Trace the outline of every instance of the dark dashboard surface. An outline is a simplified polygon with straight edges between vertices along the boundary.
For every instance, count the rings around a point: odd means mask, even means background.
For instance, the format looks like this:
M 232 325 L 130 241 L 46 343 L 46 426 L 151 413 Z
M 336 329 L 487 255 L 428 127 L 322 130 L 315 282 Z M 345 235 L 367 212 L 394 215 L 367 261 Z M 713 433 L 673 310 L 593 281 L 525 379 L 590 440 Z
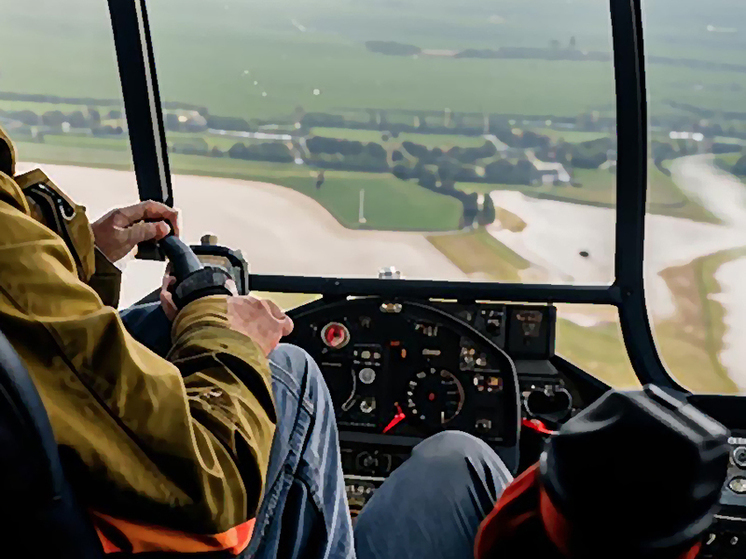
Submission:
M 353 513 L 362 506 L 378 485 L 407 457 L 416 443 L 442 430 L 461 430 L 484 440 L 501 455 L 510 469 L 517 471 L 521 419 L 538 419 L 555 426 L 572 414 L 575 389 L 553 366 L 556 309 L 550 305 L 520 305 L 489 303 L 460 304 L 456 302 L 395 300 L 372 297 L 313 302 L 290 312 L 296 327 L 287 341 L 305 349 L 319 365 L 332 397 L 339 431 L 344 473 Z
M 456 429 L 477 434 L 493 445 L 512 446 L 517 443 L 518 415 L 515 365 L 506 353 L 464 322 L 459 321 L 436 307 L 414 302 L 389 302 L 372 299 L 359 299 L 331 305 L 293 317 L 296 323 L 293 341 L 311 353 L 321 368 L 330 389 L 340 430 L 385 435 L 423 438 L 445 429 Z M 536 310 L 533 324 L 540 325 L 543 310 Z

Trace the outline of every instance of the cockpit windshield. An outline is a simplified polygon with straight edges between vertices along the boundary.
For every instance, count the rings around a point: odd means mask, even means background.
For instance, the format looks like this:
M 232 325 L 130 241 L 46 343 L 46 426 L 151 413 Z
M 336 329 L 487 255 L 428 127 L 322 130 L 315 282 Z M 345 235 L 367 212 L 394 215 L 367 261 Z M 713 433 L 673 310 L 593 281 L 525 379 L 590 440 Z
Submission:
M 369 3 L 344 0 L 256 2 L 228 0 L 216 4 L 182 0 L 153 3 L 150 18 L 173 170 L 207 177 L 176 178 L 173 189 L 181 205 L 191 201 L 203 207 L 196 229 L 212 228 L 223 241 L 244 246 L 255 271 L 263 273 L 345 277 L 377 277 L 381 269 L 394 265 L 405 278 L 548 283 L 610 284 L 613 279 L 615 177 L 615 107 L 608 10 L 601 1 L 559 5 L 555 2 L 459 2 L 409 0 Z
M 617 113 L 609 0 L 384 0 L 370 3 L 360 0 L 161 0 L 147 4 L 176 207 L 182 212 L 184 238 L 195 245 L 206 232 L 216 235 L 220 244 L 241 249 L 253 273 L 271 275 L 607 286 L 615 280 L 616 207 L 617 182 Z M 659 350 L 671 375 L 692 391 L 746 393 L 746 355 L 738 354 L 746 331 L 746 307 L 740 285 L 745 260 L 746 80 L 743 6 L 730 0 L 650 0 L 644 2 L 649 110 L 649 151 L 645 271 L 647 308 Z M 62 185 L 95 213 L 138 198 L 106 1 L 0 0 L 0 122 L 18 143 L 20 161 L 61 165 L 53 170 Z M 614 387 L 637 383 L 622 342 L 616 306 L 558 304 L 557 352 Z M 132 261 L 125 277 L 125 302 L 131 303 L 159 284 L 163 268 Z

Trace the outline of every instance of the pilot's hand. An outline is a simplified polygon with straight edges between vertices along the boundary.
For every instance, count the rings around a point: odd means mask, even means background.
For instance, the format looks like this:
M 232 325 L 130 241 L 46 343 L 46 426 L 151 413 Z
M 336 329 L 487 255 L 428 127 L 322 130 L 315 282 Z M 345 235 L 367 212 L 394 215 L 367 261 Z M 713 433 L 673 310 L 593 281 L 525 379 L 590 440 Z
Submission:
M 122 208 L 114 209 L 92 224 L 92 228 L 96 245 L 110 261 L 115 262 L 127 255 L 138 243 L 150 240 L 159 240 L 167 236 L 171 230 L 169 223 L 173 225 L 175 235 L 179 233 L 177 224 L 178 212 L 172 208 L 155 201 L 145 201 L 138 204 Z
M 170 263 L 166 269 L 162 282 L 161 290 L 159 296 L 161 306 L 168 319 L 173 322 L 179 311 L 174 301 L 173 292 L 176 282 L 176 278 L 171 275 Z M 232 279 L 228 279 L 225 285 L 234 296 L 238 294 L 237 286 Z
M 265 355 L 269 355 L 278 345 L 282 337 L 289 335 L 293 329 L 293 321 L 274 302 L 257 298 L 250 296 L 236 296 L 228 298 L 228 319 L 232 328 L 246 335 L 259 345 Z
M 176 278 L 170 275 L 168 268 L 163 279 L 159 298 L 160 298 L 161 307 L 168 318 L 172 323 L 178 313 L 178 309 L 174 302 L 172 290 L 176 282 Z

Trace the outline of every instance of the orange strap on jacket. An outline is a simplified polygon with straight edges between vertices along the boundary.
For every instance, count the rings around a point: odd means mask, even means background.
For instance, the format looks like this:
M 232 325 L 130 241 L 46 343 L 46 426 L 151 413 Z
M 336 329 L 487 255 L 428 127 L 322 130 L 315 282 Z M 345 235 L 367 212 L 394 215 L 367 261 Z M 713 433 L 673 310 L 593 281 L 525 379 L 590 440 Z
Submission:
M 251 519 L 222 533 L 211 535 L 191 534 L 168 528 L 117 518 L 95 511 L 90 512 L 105 554 L 122 552 L 133 553 L 157 552 L 192 553 L 227 551 L 234 555 L 238 555 L 248 547 L 254 529 L 255 519 Z

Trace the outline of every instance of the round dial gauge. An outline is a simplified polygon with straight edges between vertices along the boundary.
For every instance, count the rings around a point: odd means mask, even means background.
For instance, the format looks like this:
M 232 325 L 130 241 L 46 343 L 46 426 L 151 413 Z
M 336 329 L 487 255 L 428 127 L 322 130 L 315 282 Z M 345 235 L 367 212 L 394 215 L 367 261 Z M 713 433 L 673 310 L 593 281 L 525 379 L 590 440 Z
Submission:
M 340 349 L 346 346 L 350 340 L 350 333 L 348 329 L 344 324 L 337 322 L 330 322 L 321 330 L 321 338 L 326 346 L 333 349 Z
M 450 371 L 433 368 L 418 372 L 407 384 L 407 415 L 424 423 L 428 427 L 434 430 L 440 429 L 455 418 L 462 410 L 465 399 L 465 391 L 461 382 Z

